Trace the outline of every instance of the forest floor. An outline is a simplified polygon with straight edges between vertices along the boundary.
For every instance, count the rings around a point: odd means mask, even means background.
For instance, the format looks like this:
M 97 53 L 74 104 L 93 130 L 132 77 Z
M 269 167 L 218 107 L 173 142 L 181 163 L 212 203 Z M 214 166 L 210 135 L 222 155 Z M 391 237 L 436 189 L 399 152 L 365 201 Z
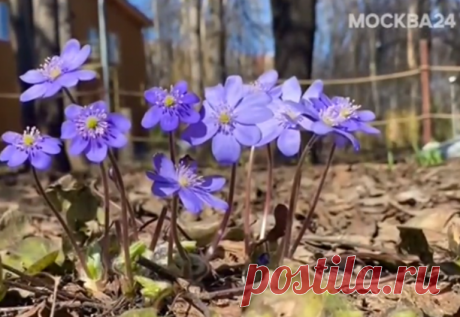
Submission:
M 409 316 L 460 316 L 460 291 L 459 284 L 460 270 L 454 262 L 460 250 L 460 162 L 450 162 L 442 166 L 427 168 L 419 168 L 413 165 L 399 164 L 390 172 L 387 165 L 373 164 L 335 165 L 330 170 L 314 216 L 313 230 L 306 233 L 294 256 L 296 262 L 313 264 L 317 259 L 339 254 L 356 255 L 359 268 L 365 265 L 382 266 L 382 275 L 390 286 L 399 266 L 441 265 L 438 287 L 442 290 L 438 295 L 416 295 L 413 279 L 407 278 L 401 295 L 360 295 L 354 294 L 346 296 L 357 309 L 370 316 L 396 316 L 395 312 L 409 308 L 417 312 Z M 244 207 L 245 189 L 244 168 L 238 176 L 232 227 L 222 244 L 222 257 L 210 263 L 215 273 L 211 280 L 203 279 L 206 290 L 195 286 L 193 292 L 205 308 L 179 296 L 164 309 L 168 316 L 208 316 L 209 309 L 223 317 L 242 316 L 240 293 L 236 292 L 220 298 L 213 298 L 213 285 L 241 287 L 242 266 L 244 262 L 243 245 L 241 238 L 242 219 L 241 214 Z M 0 179 L 0 250 L 7 249 L 27 236 L 59 237 L 61 232 L 60 226 L 43 203 L 29 177 L 10 175 Z M 21 302 L 10 290 L 0 305 L 0 316 L 104 316 L 116 316 L 122 312 L 115 309 L 105 310 L 97 303 L 84 304 L 83 295 L 79 295 L 72 299 L 57 296 L 57 286 L 54 292 L 21 293 Z M 132 171 L 124 175 L 125 184 L 139 223 L 145 223 L 160 212 L 164 203 L 152 197 L 150 191 L 151 183 L 142 172 Z M 293 233 L 296 234 L 308 210 L 323 167 L 307 167 L 303 173 L 302 184 Z M 204 239 L 205 232 L 215 231 L 222 215 L 206 211 L 199 220 L 182 215 L 178 222 L 190 237 L 197 240 Z M 252 217 L 251 224 L 255 234 L 259 230 L 266 189 L 266 171 L 255 169 L 251 193 Z M 274 172 L 274 194 L 272 205 L 288 204 L 294 167 L 278 167 Z M 311 316 L 311 314 L 299 314 L 292 305 L 275 301 L 266 301 L 263 305 L 272 306 L 271 313 L 250 316 L 284 317 Z M 83 294 L 81 286 L 76 285 L 71 277 L 60 279 L 59 290 L 73 294 Z M 155 228 L 156 221 L 142 228 L 139 237 L 148 241 Z M 20 214 L 27 218 L 26 224 L 22 221 L 19 229 L 10 214 Z M 113 201 L 119 205 L 119 200 L 113 187 Z M 274 217 L 270 216 L 268 227 L 274 227 Z M 216 174 L 217 170 L 204 170 L 204 174 Z M 113 207 L 114 218 L 120 212 Z M 324 312 L 318 316 L 333 316 Z

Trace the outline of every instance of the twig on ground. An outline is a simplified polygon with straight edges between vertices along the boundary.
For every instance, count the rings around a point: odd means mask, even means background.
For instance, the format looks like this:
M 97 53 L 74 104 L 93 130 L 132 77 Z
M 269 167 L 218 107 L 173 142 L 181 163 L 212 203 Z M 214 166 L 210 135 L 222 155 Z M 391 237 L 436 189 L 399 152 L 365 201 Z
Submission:
M 54 285 L 54 289 L 52 299 L 52 304 L 50 313 L 50 317 L 54 317 L 55 313 L 56 306 L 57 300 L 58 287 L 61 279 L 60 277 L 54 277 L 54 281 L 55 281 Z

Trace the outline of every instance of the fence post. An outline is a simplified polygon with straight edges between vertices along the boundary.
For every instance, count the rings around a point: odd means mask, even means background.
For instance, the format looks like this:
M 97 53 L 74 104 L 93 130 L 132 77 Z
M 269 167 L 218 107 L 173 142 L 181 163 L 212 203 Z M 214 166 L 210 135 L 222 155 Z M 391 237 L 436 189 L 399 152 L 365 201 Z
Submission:
M 422 102 L 422 106 L 423 126 L 423 141 L 425 145 L 432 140 L 431 119 L 430 115 L 431 113 L 431 101 L 430 90 L 429 67 L 429 57 L 428 44 L 427 40 L 423 39 L 424 40 L 420 40 L 419 49 L 420 47 L 420 59 L 421 81 Z

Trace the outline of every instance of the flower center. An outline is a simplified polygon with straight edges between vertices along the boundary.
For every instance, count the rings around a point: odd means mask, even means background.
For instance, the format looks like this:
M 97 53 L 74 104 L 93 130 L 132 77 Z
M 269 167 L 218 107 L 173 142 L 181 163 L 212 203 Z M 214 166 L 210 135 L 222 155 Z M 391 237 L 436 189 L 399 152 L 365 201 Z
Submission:
M 40 132 L 39 131 L 36 127 L 27 127 L 24 131 L 23 133 L 22 140 L 21 148 L 28 148 L 33 147 L 36 143 L 36 142 L 40 140 L 41 136 Z
M 165 97 L 164 101 L 164 105 L 169 108 L 173 107 L 176 103 L 176 101 L 174 97 L 170 95 L 169 95 Z
M 62 62 L 59 56 L 54 56 L 50 58 L 46 58 L 43 64 L 39 66 L 39 71 L 46 77 L 50 80 L 53 81 L 55 80 L 62 75 L 64 71 L 62 67 Z
M 186 177 L 182 176 L 183 177 L 179 177 L 179 181 L 178 181 L 180 186 L 183 187 L 188 187 L 190 184 L 190 182 Z
M 53 80 L 54 80 L 59 77 L 62 73 L 62 72 L 59 68 L 55 68 L 51 70 L 50 69 L 50 73 L 49 77 Z
M 219 115 L 219 122 L 224 125 L 226 125 L 230 123 L 231 119 L 230 115 L 228 113 L 224 112 Z
M 89 117 L 86 122 L 86 126 L 88 129 L 93 130 L 97 128 L 99 121 L 96 117 Z
M 90 138 L 92 139 L 102 137 L 106 135 L 109 129 L 109 124 L 107 121 L 108 115 L 106 110 L 100 108 L 93 105 L 88 106 L 84 107 L 79 116 L 75 119 L 75 123 L 77 131 L 80 136 L 84 138 Z
M 24 145 L 28 147 L 32 146 L 35 140 L 35 138 L 33 136 L 29 135 L 24 135 L 23 137 L 23 141 Z
M 353 100 L 349 98 L 336 97 L 333 101 L 332 105 L 325 109 L 320 112 L 320 116 L 323 122 L 328 125 L 332 127 L 332 126 L 336 126 L 341 124 L 352 118 L 356 117 L 357 113 L 361 106 L 359 105 L 355 105 Z
M 198 186 L 202 184 L 203 180 L 201 176 L 197 175 L 197 174 L 194 169 L 190 168 L 190 166 L 182 162 L 177 165 L 177 167 L 176 171 L 179 185 L 183 188 Z
M 291 110 L 287 110 L 285 113 L 286 116 L 290 119 L 294 121 L 297 120 L 298 116 L 298 115 Z

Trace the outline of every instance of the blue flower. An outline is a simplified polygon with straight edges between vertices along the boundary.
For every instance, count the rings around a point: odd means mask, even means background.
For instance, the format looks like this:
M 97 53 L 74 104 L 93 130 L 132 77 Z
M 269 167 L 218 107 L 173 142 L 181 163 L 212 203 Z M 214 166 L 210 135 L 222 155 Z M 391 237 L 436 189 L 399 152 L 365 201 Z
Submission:
M 9 131 L 4 133 L 2 136 L 3 141 L 8 144 L 0 154 L 0 161 L 7 162 L 8 167 L 16 167 L 21 165 L 29 160 L 33 167 L 39 170 L 47 170 L 52 164 L 51 156 L 58 154 L 61 150 L 61 144 L 60 140 L 41 134 L 36 127 L 28 128 L 21 134 Z
M 205 89 L 205 100 L 201 109 L 202 120 L 195 124 L 188 126 L 183 135 L 183 139 L 194 146 L 202 144 L 212 138 L 212 152 L 216 160 L 223 165 L 228 165 L 238 162 L 241 152 L 241 146 L 254 146 L 261 140 L 261 130 L 255 125 L 273 117 L 273 113 L 266 106 L 271 100 L 270 96 L 264 92 L 258 92 L 246 93 L 244 85 L 241 76 L 229 76 L 226 81 L 224 86 L 220 84 L 216 86 Z
M 176 130 L 179 126 L 180 122 L 188 124 L 192 124 L 199 121 L 200 117 L 194 106 L 200 102 L 199 97 L 195 94 L 188 91 L 188 84 L 184 81 L 180 81 L 168 91 L 161 88 L 155 87 L 146 91 L 144 95 L 146 100 L 149 104 L 150 108 L 145 114 L 141 123 L 143 127 L 147 129 L 155 127 L 159 123 L 163 131 L 168 132 Z
M 301 100 L 302 93 L 300 85 L 296 77 L 291 77 L 282 84 L 282 92 L 281 99 L 274 99 L 267 107 L 274 113 L 274 117 L 257 125 L 262 132 L 262 138 L 258 145 L 259 146 L 267 144 L 277 139 L 277 145 L 280 151 L 286 156 L 291 156 L 295 155 L 299 152 L 301 143 L 301 130 L 311 130 L 312 121 L 306 117 L 307 111 Z M 311 91 L 307 91 L 303 96 L 308 96 Z
M 262 91 L 268 93 L 274 100 L 280 97 L 282 93 L 281 89 L 281 85 L 276 85 L 278 81 L 279 76 L 277 70 L 269 70 L 264 73 L 258 77 L 258 79 L 251 83 L 245 86 L 250 91 Z
M 309 97 L 309 102 L 305 103 L 308 109 L 308 115 L 314 122 L 311 128 L 312 132 L 318 135 L 325 135 L 331 133 L 335 134 L 337 145 L 342 146 L 349 142 L 351 142 L 355 150 L 360 150 L 360 145 L 358 141 L 352 133 L 357 132 L 368 134 L 380 134 L 379 130 L 367 124 L 375 119 L 375 115 L 372 111 L 366 110 L 360 110 L 361 106 L 355 104 L 354 101 L 347 97 L 334 97 L 331 99 L 323 93 L 319 93 L 318 96 Z M 316 81 L 318 86 L 323 83 Z
M 182 159 L 176 167 L 169 158 L 162 154 L 156 154 L 153 159 L 154 172 L 147 172 L 147 177 L 153 181 L 152 189 L 152 193 L 159 198 L 167 198 L 177 194 L 186 211 L 195 214 L 201 213 L 205 205 L 225 212 L 228 208 L 228 204 L 224 201 L 211 194 L 221 190 L 225 184 L 225 178 L 220 176 L 201 176 L 197 174 L 197 167 L 195 162 L 190 162 Z
M 66 121 L 62 124 L 61 131 L 61 139 L 72 139 L 69 151 L 71 155 L 79 155 L 83 152 L 89 160 L 96 163 L 102 162 L 107 156 L 109 148 L 122 148 L 128 143 L 125 134 L 131 129 L 131 122 L 121 114 L 113 113 L 109 113 L 105 102 L 98 101 L 85 107 L 73 104 L 68 106 L 65 110 Z
M 55 56 L 46 59 L 43 65 L 38 69 L 30 70 L 20 76 L 20 80 L 33 85 L 21 94 L 20 99 L 21 102 L 26 102 L 34 99 L 52 97 L 64 87 L 69 88 L 76 86 L 79 81 L 88 81 L 94 79 L 97 74 L 93 71 L 80 69 L 89 57 L 91 50 L 89 44 L 81 47 L 79 42 L 74 39 L 70 39 L 66 44 L 60 56 Z

